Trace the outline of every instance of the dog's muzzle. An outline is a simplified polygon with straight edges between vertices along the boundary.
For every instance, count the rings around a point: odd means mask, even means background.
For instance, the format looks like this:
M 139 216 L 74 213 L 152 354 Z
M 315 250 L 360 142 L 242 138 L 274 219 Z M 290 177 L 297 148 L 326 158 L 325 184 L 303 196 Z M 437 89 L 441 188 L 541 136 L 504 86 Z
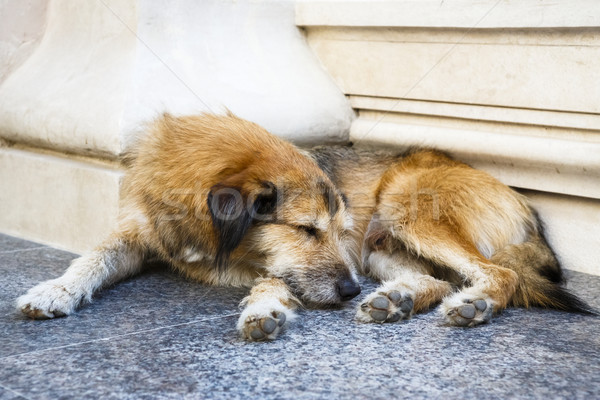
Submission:
M 352 299 L 361 293 L 361 289 L 357 282 L 350 278 L 345 278 L 337 282 L 337 290 L 340 297 L 342 301 L 347 301 Z

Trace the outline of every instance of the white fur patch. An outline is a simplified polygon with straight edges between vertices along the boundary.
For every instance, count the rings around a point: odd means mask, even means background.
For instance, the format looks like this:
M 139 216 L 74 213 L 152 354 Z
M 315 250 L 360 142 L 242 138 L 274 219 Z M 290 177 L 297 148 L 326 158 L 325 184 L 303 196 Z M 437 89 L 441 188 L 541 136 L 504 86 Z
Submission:
M 189 263 L 198 262 L 204 259 L 205 258 L 204 254 L 198 251 L 191 247 L 189 247 L 184 250 L 182 258 L 185 262 Z
M 399 276 L 414 272 L 419 272 L 426 273 L 422 262 L 411 256 L 403 252 L 397 252 L 393 254 L 390 254 L 384 251 L 375 251 L 370 253 L 368 262 L 370 270 L 369 275 L 383 281 L 387 281 L 395 279 Z
M 126 221 L 128 220 L 133 221 L 139 226 L 142 227 L 146 226 L 148 223 L 148 219 L 144 212 L 139 208 L 132 204 L 128 204 L 123 207 L 120 213 L 122 219 Z
M 348 212 L 348 214 L 343 220 L 343 228 L 347 230 L 352 230 L 354 227 L 354 220 L 350 214 Z
M 486 240 L 488 238 L 481 238 L 476 244 L 476 246 L 478 250 L 485 258 L 490 259 L 496 251 L 495 247 L 494 247 L 490 241 Z

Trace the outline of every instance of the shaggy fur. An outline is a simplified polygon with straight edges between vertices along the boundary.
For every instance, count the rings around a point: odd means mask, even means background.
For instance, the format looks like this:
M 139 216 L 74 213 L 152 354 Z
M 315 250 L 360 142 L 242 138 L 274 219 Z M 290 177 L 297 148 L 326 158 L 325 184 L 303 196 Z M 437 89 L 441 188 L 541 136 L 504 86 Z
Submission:
M 214 285 L 253 286 L 238 324 L 239 329 L 244 338 L 256 340 L 274 338 L 285 323 L 293 318 L 293 309 L 300 303 L 330 305 L 352 298 L 361 292 L 354 273 L 359 259 L 350 241 L 353 222 L 342 198 L 330 180 L 312 159 L 305 156 L 294 146 L 272 135 L 257 125 L 231 115 L 205 115 L 177 118 L 166 114 L 154 123 L 151 131 L 135 148 L 124 182 L 119 226 L 115 233 L 94 251 L 74 261 L 62 277 L 40 284 L 18 299 L 18 306 L 26 315 L 38 319 L 69 315 L 83 302 L 90 301 L 94 292 L 100 288 L 139 272 L 148 258 L 157 256 L 191 279 Z
M 300 304 L 323 306 L 336 305 L 361 293 L 354 274 L 357 268 L 383 282 L 381 288 L 366 298 L 356 313 L 359 322 L 396 322 L 441 301 L 443 314 L 450 324 L 470 326 L 489 321 L 492 314 L 510 304 L 526 306 L 537 305 L 576 311 L 589 311 L 584 304 L 558 286 L 562 278 L 559 264 L 544 238 L 537 219 L 524 198 L 486 174 L 431 150 L 399 155 L 356 151 L 349 148 L 317 148 L 307 153 L 265 131 L 262 127 L 231 115 L 224 116 L 206 114 L 179 118 L 167 115 L 155 121 L 148 135 L 135 146 L 124 181 L 119 228 L 97 249 L 73 261 L 63 276 L 37 285 L 16 301 L 19 309 L 31 318 L 42 319 L 69 315 L 81 304 L 91 300 L 94 291 L 141 271 L 147 259 L 157 257 L 190 278 L 209 284 L 252 287 L 237 325 L 240 335 L 249 340 L 273 339 L 294 316 L 293 310 Z
M 489 321 L 494 313 L 508 306 L 538 306 L 584 313 L 592 313 L 589 307 L 559 285 L 563 282 L 561 267 L 543 235 L 540 219 L 528 204 L 527 199 L 484 172 L 476 170 L 437 151 L 413 149 L 402 154 L 395 154 L 342 148 L 321 147 L 313 150 L 314 157 L 349 200 L 349 208 L 355 218 L 355 234 L 363 238 L 362 259 L 362 272 L 382 282 L 382 286 L 366 298 L 357 311 L 357 320 L 364 322 L 396 322 L 441 302 L 440 312 L 450 325 L 473 326 Z

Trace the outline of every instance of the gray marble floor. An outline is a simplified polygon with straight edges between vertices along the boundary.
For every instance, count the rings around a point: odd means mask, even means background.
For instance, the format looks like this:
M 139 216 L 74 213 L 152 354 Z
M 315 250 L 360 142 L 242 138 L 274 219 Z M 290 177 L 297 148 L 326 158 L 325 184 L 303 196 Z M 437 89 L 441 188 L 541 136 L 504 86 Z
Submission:
M 246 344 L 236 336 L 234 327 L 239 311 L 237 304 L 247 291 L 239 289 L 209 287 L 186 281 L 173 273 L 157 268 L 99 293 L 94 302 L 70 317 L 46 321 L 29 321 L 14 310 L 14 299 L 37 282 L 60 275 L 75 255 L 0 234 L 0 399 L 178 399 L 183 398 L 196 399 L 291 399 L 492 398 L 600 399 L 600 318 L 582 316 L 553 311 L 510 309 L 495 318 L 491 324 L 473 329 L 453 328 L 442 325 L 434 310 L 406 322 L 389 325 L 360 325 L 352 319 L 357 300 L 341 310 L 302 310 L 298 320 L 275 342 Z M 569 287 L 595 307 L 600 309 L 600 277 L 571 272 Z M 365 292 L 375 288 L 372 282 L 362 281 Z

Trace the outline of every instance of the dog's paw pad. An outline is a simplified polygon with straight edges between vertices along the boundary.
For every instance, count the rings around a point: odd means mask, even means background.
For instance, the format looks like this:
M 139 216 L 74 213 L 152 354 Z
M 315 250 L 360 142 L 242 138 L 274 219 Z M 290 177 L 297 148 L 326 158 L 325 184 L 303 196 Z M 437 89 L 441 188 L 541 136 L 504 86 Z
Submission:
M 63 317 L 72 313 L 79 302 L 82 296 L 73 296 L 66 288 L 55 281 L 48 281 L 40 284 L 31 289 L 24 295 L 17 299 L 17 308 L 25 315 L 33 319 L 50 319 L 59 317 Z
M 259 316 L 253 315 L 246 318 L 243 325 L 242 332 L 243 335 L 247 340 L 256 341 L 270 340 L 275 339 L 279 332 L 282 328 L 286 321 L 286 317 L 285 313 L 278 311 L 273 311 L 267 316 Z
M 357 312 L 357 319 L 362 322 L 392 323 L 409 318 L 412 314 L 414 302 L 410 293 L 402 293 L 396 290 L 388 292 L 378 292 L 368 296 L 360 306 Z
M 40 320 L 49 319 L 66 316 L 66 314 L 61 311 L 57 310 L 45 310 L 37 308 L 32 308 L 31 304 L 28 304 L 21 308 L 21 312 L 27 316 L 32 319 Z
M 481 298 L 476 299 L 467 297 L 458 301 L 453 301 L 454 304 L 445 304 L 446 308 L 445 315 L 447 322 L 453 325 L 466 327 L 470 327 L 489 322 L 491 319 L 493 311 L 493 306 L 491 301 Z

